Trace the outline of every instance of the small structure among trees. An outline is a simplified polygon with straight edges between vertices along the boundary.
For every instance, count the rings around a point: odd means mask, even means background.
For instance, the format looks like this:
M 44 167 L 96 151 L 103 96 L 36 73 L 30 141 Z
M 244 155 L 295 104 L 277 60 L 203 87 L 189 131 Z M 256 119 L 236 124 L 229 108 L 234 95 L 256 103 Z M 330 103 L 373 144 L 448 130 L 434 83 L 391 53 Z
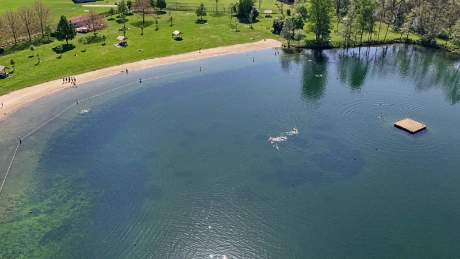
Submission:
M 7 77 L 8 74 L 6 73 L 5 69 L 7 69 L 7 67 L 2 65 L 0 65 L 0 77 Z
M 265 17 L 271 17 L 271 16 L 273 12 L 272 10 L 264 10 Z

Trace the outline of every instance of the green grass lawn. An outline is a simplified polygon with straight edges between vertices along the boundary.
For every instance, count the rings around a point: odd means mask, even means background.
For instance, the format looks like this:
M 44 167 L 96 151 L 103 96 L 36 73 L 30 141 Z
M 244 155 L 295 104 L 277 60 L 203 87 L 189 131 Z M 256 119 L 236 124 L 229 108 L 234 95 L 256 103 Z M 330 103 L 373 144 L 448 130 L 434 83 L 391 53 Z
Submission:
M 65 15 L 68 18 L 85 14 L 84 10 L 88 8 L 82 6 L 82 4 L 74 4 L 72 0 L 39 0 L 49 7 L 52 11 L 53 16 L 57 24 L 57 20 L 61 15 Z M 32 7 L 33 3 L 38 0 L 2 0 L 0 7 L 0 16 L 6 11 L 16 11 L 18 8 L 23 6 Z M 97 3 L 105 3 L 99 1 Z

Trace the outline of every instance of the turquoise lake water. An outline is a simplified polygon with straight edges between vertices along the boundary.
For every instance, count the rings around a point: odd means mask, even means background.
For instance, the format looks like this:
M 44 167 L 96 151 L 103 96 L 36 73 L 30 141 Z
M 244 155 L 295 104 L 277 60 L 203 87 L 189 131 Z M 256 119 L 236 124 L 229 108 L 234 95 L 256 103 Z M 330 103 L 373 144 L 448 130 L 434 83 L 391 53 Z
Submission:
M 122 73 L 61 91 L 24 106 L 0 123 L 0 177 L 4 178 L 20 135 L 22 139 L 0 196 L 0 258 L 460 258 L 460 252 L 460 123 L 459 60 L 446 54 L 414 46 L 396 45 L 346 50 L 304 51 L 269 49 L 222 56 Z M 427 124 L 427 130 L 413 135 L 393 127 L 393 123 L 407 117 Z M 270 138 L 285 137 L 284 141 L 270 143 Z M 299 134 L 287 134 L 296 127 Z

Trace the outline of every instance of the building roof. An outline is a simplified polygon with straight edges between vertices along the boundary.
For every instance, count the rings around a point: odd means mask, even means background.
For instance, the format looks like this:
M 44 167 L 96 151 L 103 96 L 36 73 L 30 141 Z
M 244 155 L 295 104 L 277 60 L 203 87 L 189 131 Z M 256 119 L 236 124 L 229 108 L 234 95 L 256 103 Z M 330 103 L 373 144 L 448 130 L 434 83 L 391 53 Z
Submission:
M 267 14 L 271 14 L 274 12 L 271 10 L 264 10 L 264 13 Z
M 124 36 L 119 36 L 118 35 L 117 40 L 122 41 L 126 39 Z
M 182 33 L 181 32 L 177 30 L 176 30 L 175 31 L 174 30 L 172 34 L 174 35 L 178 35 Z
M 6 67 L 1 65 L 0 66 L 0 71 L 3 71 Z
M 79 22 L 85 21 L 89 18 L 86 16 L 77 16 L 79 17 L 75 17 L 68 19 L 74 24 L 75 24 Z

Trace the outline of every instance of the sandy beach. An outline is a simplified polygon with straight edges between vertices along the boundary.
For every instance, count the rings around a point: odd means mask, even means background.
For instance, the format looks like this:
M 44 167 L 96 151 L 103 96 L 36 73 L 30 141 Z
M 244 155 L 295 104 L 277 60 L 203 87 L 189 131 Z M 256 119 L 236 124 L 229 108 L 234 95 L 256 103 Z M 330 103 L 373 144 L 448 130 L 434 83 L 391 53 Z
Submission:
M 78 84 L 83 83 L 122 72 L 124 73 L 127 68 L 129 73 L 129 71 L 155 66 L 204 58 L 228 54 L 255 50 L 267 48 L 281 47 L 281 42 L 271 39 L 267 39 L 251 43 L 234 45 L 230 46 L 207 49 L 176 55 L 150 59 L 140 61 L 106 68 L 77 75 L 74 75 Z M 44 96 L 69 87 L 62 84 L 62 79 L 58 79 L 33 86 L 21 89 L 2 96 L 0 96 L 0 111 L 2 115 L 0 119 L 4 119 L 11 112 L 25 104 Z

